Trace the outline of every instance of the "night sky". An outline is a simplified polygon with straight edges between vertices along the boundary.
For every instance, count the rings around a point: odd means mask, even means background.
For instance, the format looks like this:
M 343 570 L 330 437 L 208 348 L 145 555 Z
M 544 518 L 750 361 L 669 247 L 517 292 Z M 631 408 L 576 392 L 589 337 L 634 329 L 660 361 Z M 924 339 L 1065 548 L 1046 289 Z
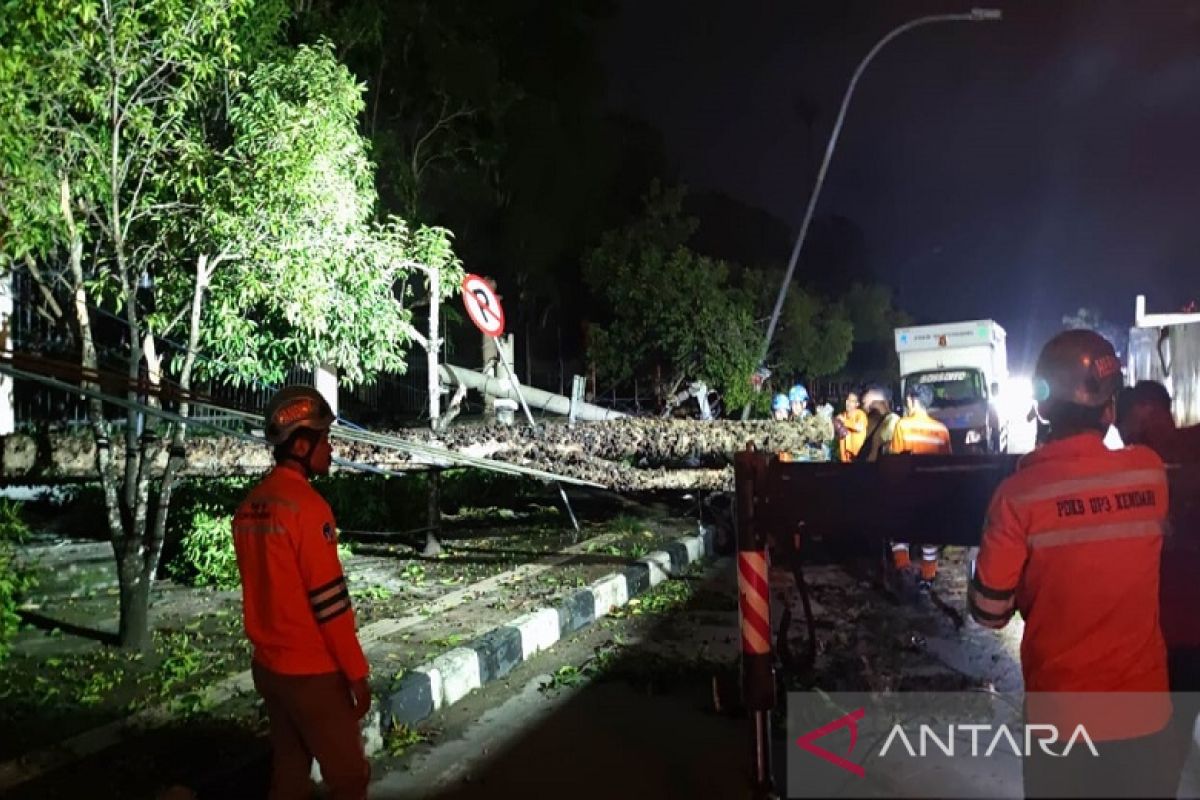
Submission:
M 1123 327 L 1132 321 L 1135 294 L 1145 293 L 1151 310 L 1175 310 L 1200 291 L 1200 1 L 1148 0 L 1061 2 L 995 2 L 1006 13 L 1003 23 L 940 23 L 908 32 L 889 45 L 868 69 L 855 95 L 816 214 L 850 217 L 864 232 L 875 278 L 896 288 L 900 305 L 923 321 L 992 317 L 1010 333 L 1010 360 L 1021 366 L 1070 310 L 1089 305 Z M 859 59 L 892 26 L 920 14 L 965 11 L 971 6 L 926 2 L 627 0 L 604 40 L 612 106 L 647 119 L 662 131 L 671 163 L 690 187 L 721 190 L 797 226 L 846 83 Z M 811 138 L 798 108 L 817 109 Z

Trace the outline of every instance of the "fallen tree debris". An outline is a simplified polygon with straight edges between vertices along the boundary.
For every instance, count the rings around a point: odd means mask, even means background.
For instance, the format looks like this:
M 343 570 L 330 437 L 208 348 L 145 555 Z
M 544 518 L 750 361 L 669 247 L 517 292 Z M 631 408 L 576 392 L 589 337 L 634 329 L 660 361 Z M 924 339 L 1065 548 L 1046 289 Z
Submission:
M 768 451 L 786 451 L 809 461 L 826 459 L 826 443 L 833 437 L 831 423 L 821 418 L 781 423 L 766 421 L 702 421 L 628 418 L 619 420 L 581 424 L 572 429 L 561 423 L 543 423 L 537 438 L 525 428 L 490 425 L 460 425 L 441 435 L 422 429 L 385 431 L 415 443 L 436 444 L 457 452 L 540 469 L 596 482 L 617 491 L 712 490 L 732 488 L 732 454 L 748 445 Z M 95 478 L 95 447 L 90 431 L 18 433 L 0 438 L 0 479 L 10 483 L 78 481 Z M 237 438 L 199 434 L 188 437 L 186 475 L 196 477 L 252 475 L 265 471 L 272 461 L 269 449 Z M 340 442 L 336 454 L 346 460 L 397 471 L 426 469 L 426 465 L 403 453 L 370 445 Z M 122 454 L 115 450 L 113 455 L 119 462 Z

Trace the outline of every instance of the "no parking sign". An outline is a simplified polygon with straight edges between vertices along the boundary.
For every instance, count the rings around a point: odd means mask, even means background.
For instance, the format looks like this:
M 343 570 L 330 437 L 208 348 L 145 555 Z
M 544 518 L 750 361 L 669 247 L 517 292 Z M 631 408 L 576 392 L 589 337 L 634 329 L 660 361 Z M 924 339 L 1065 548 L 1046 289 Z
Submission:
M 505 326 L 505 316 L 499 300 L 492 288 L 484 279 L 476 275 L 468 274 L 464 277 L 461 287 L 465 308 L 473 323 L 486 336 L 497 337 L 503 334 Z

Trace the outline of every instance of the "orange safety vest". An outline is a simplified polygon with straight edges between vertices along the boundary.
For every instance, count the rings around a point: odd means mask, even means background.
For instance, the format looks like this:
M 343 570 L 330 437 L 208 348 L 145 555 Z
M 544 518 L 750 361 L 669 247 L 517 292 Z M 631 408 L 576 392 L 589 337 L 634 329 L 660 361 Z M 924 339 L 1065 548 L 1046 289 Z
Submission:
M 890 446 L 890 453 L 937 454 L 951 454 L 951 444 L 949 432 L 945 425 L 931 417 L 925 411 L 918 411 L 899 420 L 896 424 Z
M 244 626 L 254 648 L 253 661 L 276 673 L 302 675 L 342 672 L 351 682 L 367 676 L 368 666 L 355 632 L 355 619 L 342 567 L 338 558 L 336 525 L 330 507 L 299 471 L 278 465 L 250 493 L 237 510 L 231 527 L 243 589 Z
M 1160 731 L 1170 716 L 1165 644 L 1159 626 L 1159 561 L 1169 500 L 1165 468 L 1157 455 L 1145 446 L 1109 451 L 1098 434 L 1087 433 L 1051 442 L 1023 458 L 1017 471 L 998 487 L 989 506 L 976 568 L 967 594 L 972 616 L 984 626 L 1000 628 L 1018 609 L 1026 622 L 1020 650 L 1030 722 L 1074 725 L 1083 720 L 1094 740 L 1129 739 Z M 1095 705 L 1041 693 L 1089 693 L 1152 693 L 1117 715 L 1087 711 Z
M 861 408 L 851 412 L 844 412 L 838 417 L 846 428 L 849 433 L 838 441 L 839 459 L 843 462 L 851 462 L 857 455 L 866 439 L 867 415 Z

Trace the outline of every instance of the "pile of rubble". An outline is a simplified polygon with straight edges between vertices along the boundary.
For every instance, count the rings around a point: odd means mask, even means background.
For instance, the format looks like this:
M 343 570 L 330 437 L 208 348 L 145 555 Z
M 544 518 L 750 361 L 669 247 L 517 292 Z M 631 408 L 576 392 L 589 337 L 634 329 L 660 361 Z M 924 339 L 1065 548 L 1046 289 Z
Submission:
M 558 422 L 541 422 L 537 435 L 522 426 L 459 424 L 440 436 L 426 430 L 409 429 L 384 432 L 409 442 L 438 446 L 467 455 L 483 457 L 593 481 L 619 491 L 667 489 L 719 489 L 732 487 L 732 454 L 751 445 L 760 450 L 786 451 L 803 460 L 824 460 L 833 433 L 829 421 L 816 417 L 797 422 L 664 420 L 637 418 L 579 424 L 573 428 Z M 38 435 L 16 434 L 0 438 L 3 480 L 57 482 L 95 477 L 95 450 L 90 431 Z M 270 465 L 269 448 L 232 437 L 196 435 L 189 437 L 187 475 L 218 476 L 259 474 Z M 429 464 L 397 450 L 341 441 L 335 447 L 336 455 L 349 461 L 398 471 L 426 468 Z M 121 448 L 113 448 L 114 457 L 121 458 Z

